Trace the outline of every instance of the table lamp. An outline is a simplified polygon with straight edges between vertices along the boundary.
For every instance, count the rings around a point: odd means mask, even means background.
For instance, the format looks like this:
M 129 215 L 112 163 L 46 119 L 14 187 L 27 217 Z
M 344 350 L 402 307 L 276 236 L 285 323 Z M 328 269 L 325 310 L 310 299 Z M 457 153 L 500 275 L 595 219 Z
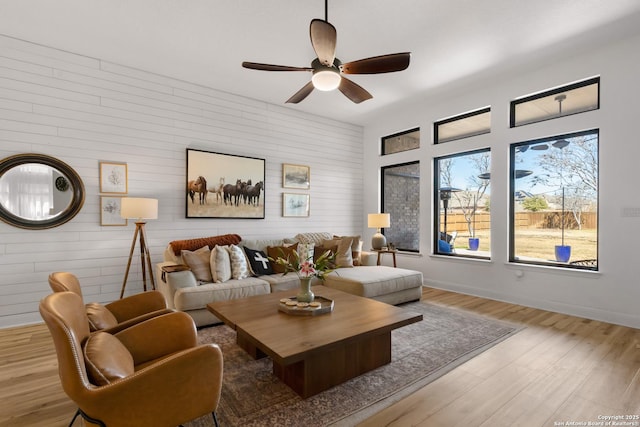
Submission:
M 373 214 L 368 214 L 368 228 L 376 228 L 377 231 L 372 238 L 371 244 L 373 249 L 379 250 L 387 244 L 385 236 L 381 233 L 381 229 L 390 227 L 390 213 L 375 213 Z
M 120 295 L 120 299 L 123 297 L 135 247 L 138 236 L 140 243 L 140 256 L 144 292 L 147 290 L 146 275 L 146 268 L 148 268 L 152 289 L 155 289 L 155 285 L 149 250 L 147 246 L 147 239 L 145 229 L 146 219 L 157 219 L 158 213 L 158 199 L 144 198 L 123 197 L 121 203 L 121 208 L 120 213 L 122 218 L 134 219 L 136 226 L 130 251 L 128 262 Z

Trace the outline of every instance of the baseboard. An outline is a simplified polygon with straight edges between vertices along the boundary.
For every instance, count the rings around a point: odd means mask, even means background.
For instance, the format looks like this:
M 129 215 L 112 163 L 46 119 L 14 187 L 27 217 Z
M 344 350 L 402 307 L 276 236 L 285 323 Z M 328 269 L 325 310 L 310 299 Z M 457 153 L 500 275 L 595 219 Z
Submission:
M 474 296 L 480 297 L 507 303 L 523 305 L 529 307 L 564 314 L 635 328 L 640 328 L 640 316 L 621 313 L 613 312 L 592 307 L 579 306 L 553 301 L 522 297 L 515 295 L 507 295 L 499 293 L 455 283 L 435 280 L 425 280 L 424 286 Z

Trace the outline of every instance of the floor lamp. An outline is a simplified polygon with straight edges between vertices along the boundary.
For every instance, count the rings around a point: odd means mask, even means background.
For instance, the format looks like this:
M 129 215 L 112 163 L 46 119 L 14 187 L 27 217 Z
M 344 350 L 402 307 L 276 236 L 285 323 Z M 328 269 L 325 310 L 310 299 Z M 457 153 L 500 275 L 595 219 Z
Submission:
M 158 200 L 147 198 L 137 198 L 123 197 L 121 205 L 121 218 L 134 219 L 136 226 L 132 242 L 128 261 L 120 295 L 120 299 L 123 297 L 130 269 L 137 238 L 140 242 L 140 255 L 143 284 L 144 291 L 147 291 L 146 273 L 148 268 L 152 289 L 155 289 L 155 285 L 149 250 L 147 246 L 147 239 L 145 229 L 146 219 L 157 219 L 158 211 Z

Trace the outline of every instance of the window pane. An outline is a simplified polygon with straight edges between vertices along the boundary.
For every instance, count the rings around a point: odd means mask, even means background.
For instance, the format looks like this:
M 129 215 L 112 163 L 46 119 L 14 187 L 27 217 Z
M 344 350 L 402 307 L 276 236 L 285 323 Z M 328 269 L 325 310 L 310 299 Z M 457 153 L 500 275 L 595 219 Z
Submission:
M 420 132 L 419 127 L 408 131 L 388 136 L 382 138 L 382 155 L 385 155 L 409 150 L 419 148 L 420 144 Z
M 595 78 L 525 97 L 511 102 L 511 127 L 514 127 L 560 117 L 597 109 L 599 108 L 599 78 Z
M 593 130 L 584 132 L 558 136 L 515 144 L 511 146 L 511 236 L 510 261 L 598 270 L 598 131 Z
M 382 212 L 389 213 L 391 218 L 391 227 L 383 230 L 388 243 L 394 244 L 398 250 L 419 252 L 419 216 L 420 182 L 419 161 L 405 164 L 389 166 L 382 168 Z
M 435 159 L 435 198 L 434 202 L 436 223 L 434 237 L 434 252 L 439 254 L 474 257 L 490 258 L 491 236 L 490 205 L 490 167 L 491 157 L 489 149 L 485 149 Z
M 483 109 L 439 121 L 434 123 L 434 140 L 436 144 L 482 134 L 489 133 L 491 125 L 491 115 L 490 108 Z

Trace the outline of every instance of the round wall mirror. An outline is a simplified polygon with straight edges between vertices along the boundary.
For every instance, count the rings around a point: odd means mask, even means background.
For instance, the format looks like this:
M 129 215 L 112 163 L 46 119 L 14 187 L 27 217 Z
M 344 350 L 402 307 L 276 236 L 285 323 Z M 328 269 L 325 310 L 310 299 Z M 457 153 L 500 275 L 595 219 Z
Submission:
M 44 229 L 58 226 L 70 220 L 79 212 L 83 205 L 85 195 L 83 182 L 78 174 L 67 164 L 55 158 L 46 155 L 29 153 L 11 156 L 0 161 L 0 219 L 14 226 L 27 229 Z

